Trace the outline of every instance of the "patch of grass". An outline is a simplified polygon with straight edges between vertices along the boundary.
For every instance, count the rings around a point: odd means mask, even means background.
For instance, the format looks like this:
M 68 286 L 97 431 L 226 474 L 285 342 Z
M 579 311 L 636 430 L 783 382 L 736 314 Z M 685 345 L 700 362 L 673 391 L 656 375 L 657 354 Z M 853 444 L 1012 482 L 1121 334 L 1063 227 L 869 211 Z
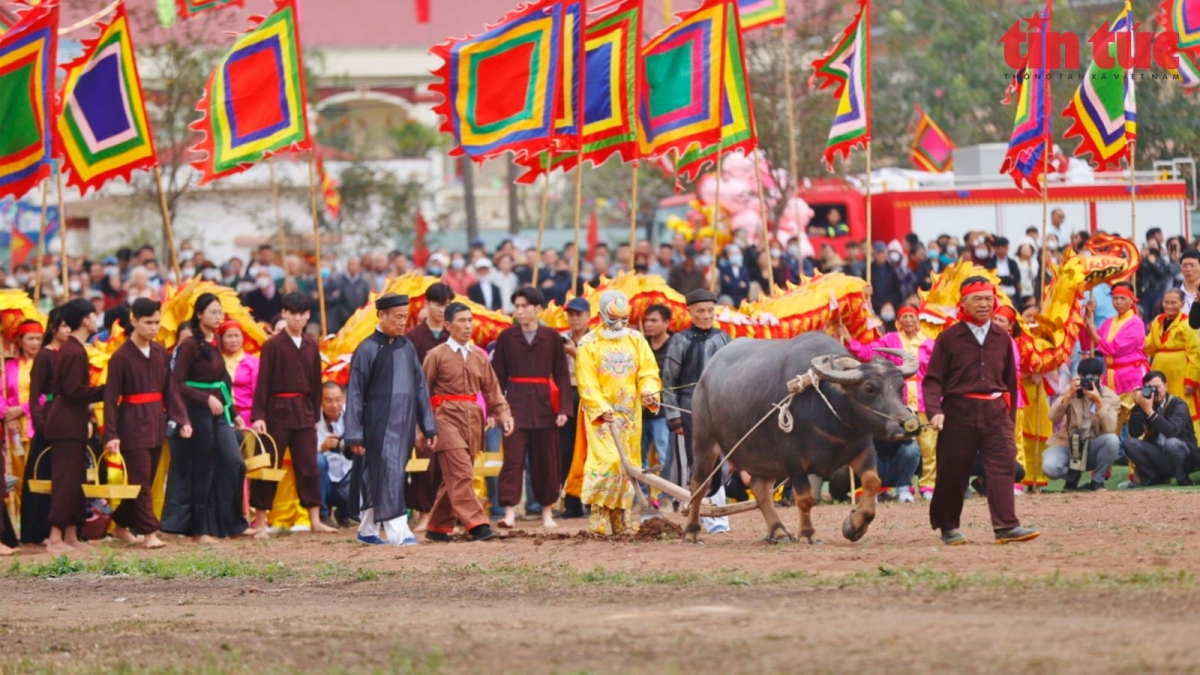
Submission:
M 166 558 L 136 557 L 120 556 L 107 548 L 98 560 L 71 560 L 65 556 L 59 556 L 48 562 L 32 562 L 14 561 L 3 574 L 10 577 L 57 578 L 74 575 L 122 576 L 168 580 L 180 578 L 205 578 L 209 579 L 242 578 L 260 579 L 269 583 L 293 576 L 294 572 L 282 562 L 261 563 L 208 555 L 183 555 Z

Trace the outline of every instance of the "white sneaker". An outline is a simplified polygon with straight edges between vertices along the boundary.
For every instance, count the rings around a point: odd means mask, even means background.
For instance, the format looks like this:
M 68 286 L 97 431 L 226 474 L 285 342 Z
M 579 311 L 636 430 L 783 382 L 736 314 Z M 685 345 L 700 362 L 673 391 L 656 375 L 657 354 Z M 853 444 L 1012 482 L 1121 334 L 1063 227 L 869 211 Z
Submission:
M 898 494 L 897 501 L 900 503 L 914 503 L 915 499 L 911 489 L 907 487 L 902 487 L 898 489 Z

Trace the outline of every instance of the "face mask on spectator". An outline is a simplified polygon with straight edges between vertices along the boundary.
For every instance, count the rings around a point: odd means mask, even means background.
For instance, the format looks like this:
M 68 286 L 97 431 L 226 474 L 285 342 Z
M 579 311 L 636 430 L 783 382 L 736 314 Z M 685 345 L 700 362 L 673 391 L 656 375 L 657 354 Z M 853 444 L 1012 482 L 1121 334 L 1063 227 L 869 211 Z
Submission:
M 443 268 L 438 265 L 431 265 L 427 267 L 427 274 L 431 276 L 440 277 L 444 272 Z
M 15 278 L 18 285 L 22 286 L 26 285 L 29 281 L 30 277 L 26 274 L 16 274 Z
M 82 286 L 80 282 L 75 280 L 69 282 L 69 288 L 72 293 L 78 293 L 81 289 Z
M 465 259 L 457 258 L 451 261 L 451 267 L 456 271 L 460 271 L 465 268 L 466 264 Z
M 944 252 L 944 256 L 948 258 L 953 259 L 957 257 L 958 252 L 956 247 L 952 245 L 946 247 Z
M 744 262 L 744 257 L 740 254 L 735 254 L 728 257 L 731 266 L 737 267 L 741 267 Z
M 702 254 L 696 257 L 696 263 L 702 267 L 706 267 L 712 265 L 712 256 L 709 254 Z
M 194 252 L 191 250 L 184 250 L 179 252 L 179 256 L 181 261 L 191 261 L 194 257 Z
M 895 320 L 896 316 L 894 310 L 889 307 L 881 310 L 880 317 L 884 322 L 891 322 Z
M 799 250 L 798 246 L 789 246 L 787 249 L 787 253 L 791 256 L 795 258 L 799 258 Z
M 986 246 L 978 246 L 974 248 L 975 259 L 982 259 L 988 257 L 988 250 Z
M 321 271 L 321 275 L 322 279 L 326 279 L 330 278 L 331 274 L 331 270 L 327 268 L 323 268 Z
M 119 269 L 116 265 L 104 266 L 104 272 L 106 276 L 116 275 L 119 271 Z
M 899 264 L 902 260 L 902 256 L 899 252 L 893 251 L 888 254 L 888 260 L 894 264 Z
M 271 284 L 271 280 L 266 277 L 258 277 L 255 282 L 255 286 L 260 289 L 265 289 L 269 288 Z
M 202 273 L 202 277 L 206 280 L 211 281 L 215 281 L 219 279 L 219 274 L 216 270 L 212 268 L 207 268 Z
M 184 267 L 181 269 L 181 273 L 184 279 L 190 279 L 195 276 L 195 269 L 191 267 Z

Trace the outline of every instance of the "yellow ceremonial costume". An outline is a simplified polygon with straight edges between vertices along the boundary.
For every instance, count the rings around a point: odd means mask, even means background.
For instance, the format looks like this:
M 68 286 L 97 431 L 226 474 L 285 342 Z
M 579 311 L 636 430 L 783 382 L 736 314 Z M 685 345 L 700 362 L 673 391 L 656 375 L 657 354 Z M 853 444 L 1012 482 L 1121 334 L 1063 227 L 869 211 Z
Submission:
M 1018 410 L 1016 424 L 1018 452 L 1018 461 L 1025 470 L 1024 485 L 1031 486 L 1047 486 L 1047 478 L 1042 469 L 1042 456 L 1046 449 L 1048 440 L 1053 431 L 1053 425 L 1049 418 L 1049 394 L 1043 386 L 1043 376 L 1036 374 L 1023 374 L 1020 380 L 1020 386 L 1024 394 L 1025 404 L 1023 408 Z
M 1168 392 L 1187 402 L 1195 428 L 1200 428 L 1197 411 L 1200 407 L 1198 393 L 1186 394 L 1186 388 L 1200 389 L 1200 337 L 1188 324 L 1187 318 L 1180 314 L 1167 326 L 1166 315 L 1157 316 L 1151 323 L 1150 331 L 1145 340 L 1145 352 L 1153 370 L 1161 371 L 1166 376 Z
M 643 394 L 657 394 L 662 387 L 657 362 L 646 339 L 638 332 L 624 328 L 617 330 L 601 329 L 588 334 L 581 340 L 576 358 L 576 372 L 581 406 L 579 422 L 585 442 L 577 444 L 567 491 L 580 496 L 582 502 L 592 506 L 589 530 L 601 534 L 617 534 L 637 529 L 637 523 L 630 522 L 629 511 L 633 504 L 635 486 L 624 472 L 616 443 L 602 417 L 607 412 L 615 413 L 614 428 L 618 430 L 621 445 L 633 464 L 639 466 L 642 429 L 641 398 Z
M 311 521 L 307 509 L 303 508 L 297 495 L 295 473 L 289 449 L 284 454 L 281 464 L 285 475 L 279 483 L 268 517 L 269 526 L 281 529 L 311 528 Z

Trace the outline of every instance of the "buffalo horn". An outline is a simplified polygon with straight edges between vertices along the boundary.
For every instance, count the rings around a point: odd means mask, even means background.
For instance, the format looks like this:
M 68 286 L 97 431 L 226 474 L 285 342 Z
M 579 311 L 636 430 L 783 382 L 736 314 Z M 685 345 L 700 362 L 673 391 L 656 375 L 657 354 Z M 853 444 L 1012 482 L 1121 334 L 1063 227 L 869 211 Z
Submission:
M 909 378 L 917 373 L 919 366 L 918 358 L 910 352 L 905 350 L 888 348 L 875 348 L 874 351 L 888 354 L 903 358 L 903 363 L 899 368 L 904 378 Z
M 820 379 L 843 385 L 851 385 L 859 383 L 866 375 L 857 367 L 848 370 L 834 369 L 833 365 L 834 361 L 833 356 L 819 356 L 812 359 L 812 367 L 818 374 Z M 843 360 L 839 359 L 839 367 Z M 849 361 L 850 359 L 843 359 Z

